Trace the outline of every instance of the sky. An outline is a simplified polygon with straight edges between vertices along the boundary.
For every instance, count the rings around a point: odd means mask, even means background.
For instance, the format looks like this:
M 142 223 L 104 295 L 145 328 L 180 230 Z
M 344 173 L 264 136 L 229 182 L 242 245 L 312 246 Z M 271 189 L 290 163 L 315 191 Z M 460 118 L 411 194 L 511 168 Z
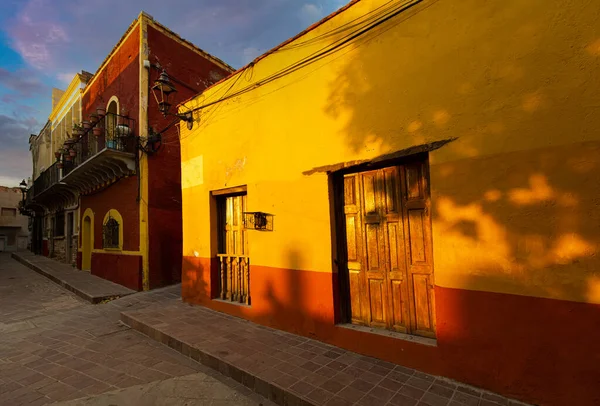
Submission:
M 32 164 L 28 141 L 30 134 L 38 134 L 51 112 L 51 88 L 65 89 L 75 73 L 84 70 L 94 73 L 127 28 L 142 10 L 184 38 L 236 68 L 241 67 L 266 51 L 300 32 L 315 22 L 346 4 L 349 0 L 106 0 L 100 2 L 88 0 L 0 0 L 0 185 L 17 186 L 20 181 L 31 176 Z

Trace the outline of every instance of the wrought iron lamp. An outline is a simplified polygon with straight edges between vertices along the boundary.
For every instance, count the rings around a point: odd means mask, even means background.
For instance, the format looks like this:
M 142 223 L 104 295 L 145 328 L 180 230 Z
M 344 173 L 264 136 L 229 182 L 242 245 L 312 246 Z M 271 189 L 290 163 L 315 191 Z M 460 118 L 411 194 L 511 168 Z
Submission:
M 165 70 L 163 69 L 158 79 L 154 83 L 152 90 L 153 94 L 158 105 L 159 110 L 165 118 L 169 115 L 174 116 L 187 123 L 187 127 L 191 130 L 193 126 L 193 117 L 192 112 L 188 112 L 181 114 L 174 114 L 169 112 L 171 105 L 169 101 L 169 96 L 177 91 Z
M 25 197 L 27 190 L 27 183 L 24 179 L 20 182 L 19 187 L 22 193 L 22 199 L 23 203 L 25 201 Z
M 22 199 L 19 205 L 19 212 L 24 215 L 30 215 L 29 211 L 26 208 L 25 210 L 26 200 L 27 187 L 27 183 L 24 179 L 20 182 L 19 187 L 20 188 L 22 195 Z

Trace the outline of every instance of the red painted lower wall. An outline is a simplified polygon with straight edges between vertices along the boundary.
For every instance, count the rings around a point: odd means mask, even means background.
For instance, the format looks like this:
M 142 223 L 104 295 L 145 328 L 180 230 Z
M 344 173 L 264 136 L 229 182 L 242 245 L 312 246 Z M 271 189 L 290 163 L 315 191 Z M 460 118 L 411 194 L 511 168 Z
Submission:
M 49 255 L 49 247 L 48 240 L 44 239 L 42 242 L 42 255 L 48 257 Z
M 78 250 L 76 257 L 76 265 L 77 269 L 81 270 L 82 268 L 82 252 L 79 252 Z
M 164 210 L 156 208 L 149 208 L 149 278 L 150 288 L 152 289 L 177 283 L 181 281 L 182 241 L 182 223 L 181 210 Z
M 126 255 L 99 253 L 93 252 L 91 259 L 91 272 L 92 274 L 119 284 L 134 290 L 142 291 L 142 257 L 134 255 Z
M 389 337 L 352 330 L 334 325 L 334 291 L 338 290 L 335 274 L 252 266 L 250 283 L 252 306 L 248 307 L 211 300 L 211 294 L 216 294 L 216 280 L 210 276 L 216 271 L 216 261 L 206 258 L 184 257 L 182 277 L 182 296 L 184 301 L 201 305 L 258 323 L 320 340 L 357 352 L 431 373 L 445 376 L 528 402 L 547 405 L 595 405 L 600 403 L 600 305 L 564 301 L 523 296 L 436 287 L 437 346 L 427 346 Z

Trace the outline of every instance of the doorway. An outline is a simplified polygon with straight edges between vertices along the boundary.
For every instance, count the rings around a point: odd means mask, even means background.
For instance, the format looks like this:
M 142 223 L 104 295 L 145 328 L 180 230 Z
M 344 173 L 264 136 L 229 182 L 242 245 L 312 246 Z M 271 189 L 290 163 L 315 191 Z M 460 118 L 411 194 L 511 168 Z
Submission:
M 73 245 L 72 247 L 74 223 L 73 225 L 74 217 L 73 212 L 69 212 L 67 215 L 67 223 L 66 244 L 66 263 L 73 263 Z
M 93 240 L 93 225 L 92 220 L 89 216 L 85 216 L 82 223 L 81 227 L 82 239 L 82 270 L 91 270 L 91 259 Z
M 435 337 L 435 315 L 429 187 L 428 160 L 425 156 L 407 163 L 343 175 L 342 185 L 338 186 L 341 205 L 339 234 L 346 240 L 339 246 L 343 265 L 342 296 L 347 314 L 346 319 L 354 324 L 428 337 Z

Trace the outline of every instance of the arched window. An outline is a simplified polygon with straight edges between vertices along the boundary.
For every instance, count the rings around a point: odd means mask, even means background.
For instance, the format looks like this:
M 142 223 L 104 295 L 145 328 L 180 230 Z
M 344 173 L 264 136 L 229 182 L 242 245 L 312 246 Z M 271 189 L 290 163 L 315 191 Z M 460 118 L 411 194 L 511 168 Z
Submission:
M 103 226 L 103 249 L 122 249 L 123 241 L 122 218 L 119 213 L 115 210 L 109 210 L 104 219 Z

